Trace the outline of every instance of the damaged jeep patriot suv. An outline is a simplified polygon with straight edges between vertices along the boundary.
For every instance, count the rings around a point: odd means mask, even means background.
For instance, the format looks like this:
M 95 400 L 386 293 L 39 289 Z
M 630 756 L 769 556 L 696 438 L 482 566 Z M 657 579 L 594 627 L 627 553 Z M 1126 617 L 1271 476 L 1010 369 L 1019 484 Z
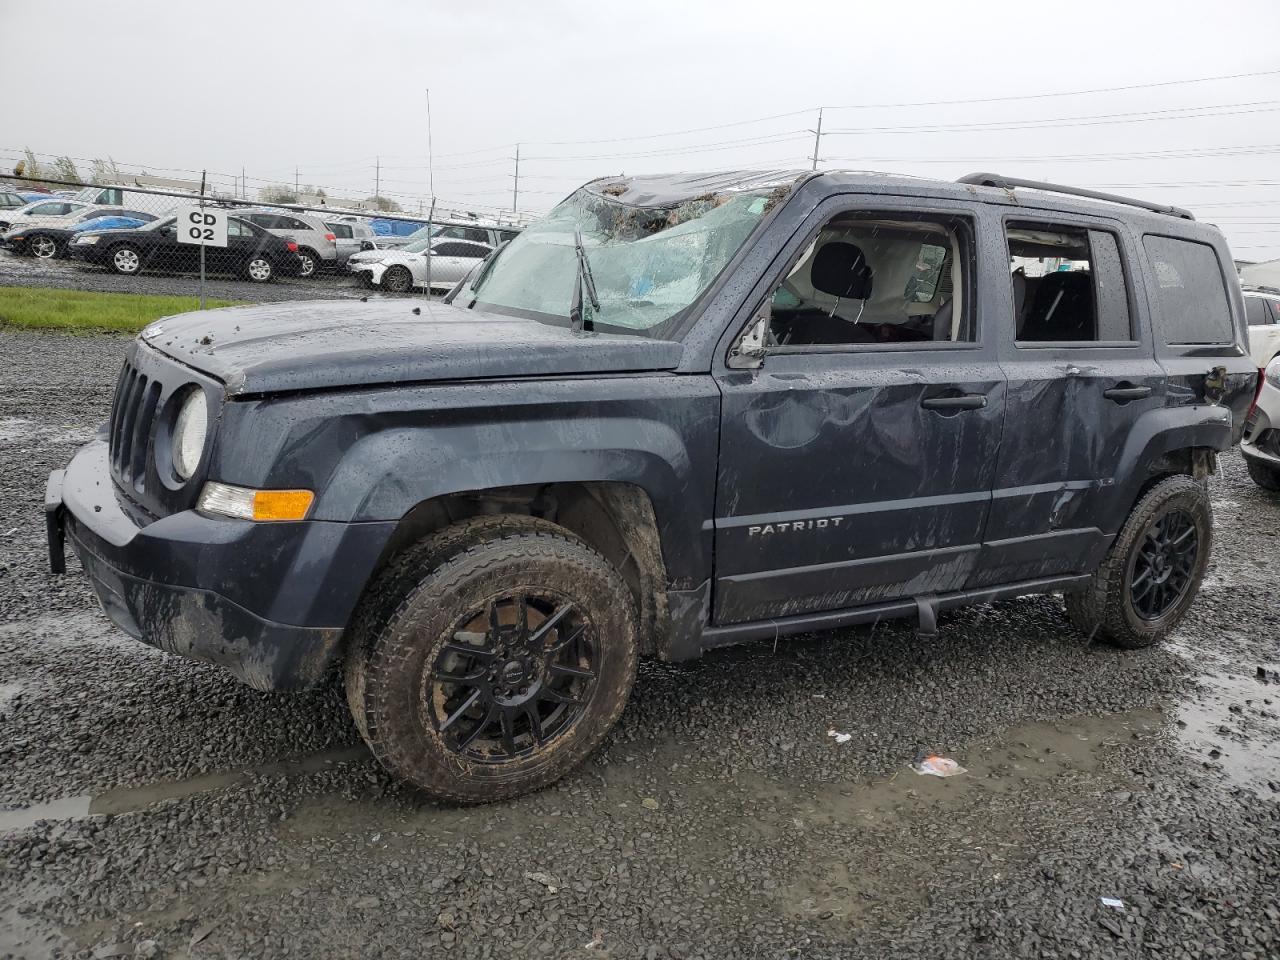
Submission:
M 355 721 L 378 761 L 433 796 L 463 803 L 509 798 L 555 781 L 595 749 L 624 710 L 640 655 L 679 661 L 729 643 L 906 616 L 930 634 L 939 610 L 1028 593 L 1059 592 L 1082 633 L 1131 648 L 1155 643 L 1185 616 L 1209 560 L 1213 526 L 1204 479 L 1240 432 L 1258 374 L 1248 354 L 1242 296 L 1222 234 L 1177 208 L 984 174 L 949 183 L 873 175 L 809 172 L 603 179 L 583 187 L 493 255 L 443 302 L 391 300 L 273 304 L 184 315 L 154 323 L 129 347 L 107 426 L 48 482 L 46 504 L 52 564 L 60 569 L 68 538 L 112 621 L 157 648 L 221 665 L 257 689 L 314 685 L 339 661 Z

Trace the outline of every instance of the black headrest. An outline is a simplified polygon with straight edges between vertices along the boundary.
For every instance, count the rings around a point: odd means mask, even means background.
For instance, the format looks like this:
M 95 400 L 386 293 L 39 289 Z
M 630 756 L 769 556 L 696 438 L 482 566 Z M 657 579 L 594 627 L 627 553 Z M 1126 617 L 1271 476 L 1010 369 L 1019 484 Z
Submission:
M 818 250 L 811 269 L 811 283 L 816 290 L 835 297 L 865 300 L 871 296 L 873 281 L 873 273 L 859 247 L 851 243 L 840 241 L 831 241 Z

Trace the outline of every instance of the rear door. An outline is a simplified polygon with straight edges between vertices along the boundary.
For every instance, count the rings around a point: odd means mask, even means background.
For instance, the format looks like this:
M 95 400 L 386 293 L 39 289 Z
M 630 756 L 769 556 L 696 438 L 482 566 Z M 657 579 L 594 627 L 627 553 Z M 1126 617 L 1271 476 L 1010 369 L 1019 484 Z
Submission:
M 1008 383 L 1005 425 L 982 559 L 966 586 L 977 587 L 1090 571 L 1105 550 L 1128 509 L 1119 474 L 1127 444 L 1139 419 L 1166 403 L 1165 373 L 1156 358 L 1132 266 L 1137 260 L 1136 240 L 1118 220 L 1028 210 L 1003 217 L 1005 273 L 999 294 L 999 359 Z
M 1248 328 L 1245 324 L 1243 297 L 1230 253 L 1220 233 L 1204 231 L 1196 238 L 1173 235 L 1172 229 L 1169 234 L 1146 233 L 1141 236 L 1145 277 L 1158 358 L 1169 376 L 1171 405 L 1187 407 L 1224 406 L 1230 409 L 1233 442 L 1239 442 L 1257 382 L 1257 367 L 1249 352 Z
M 974 208 L 961 202 L 853 195 L 828 199 L 813 212 L 751 295 L 750 330 L 757 317 L 768 320 L 770 345 L 759 369 L 736 369 L 726 361 L 717 375 L 722 391 L 721 443 L 715 518 L 714 620 L 721 624 L 795 615 L 957 590 L 968 579 L 981 548 L 1004 412 L 1004 390 L 980 281 L 983 228 Z

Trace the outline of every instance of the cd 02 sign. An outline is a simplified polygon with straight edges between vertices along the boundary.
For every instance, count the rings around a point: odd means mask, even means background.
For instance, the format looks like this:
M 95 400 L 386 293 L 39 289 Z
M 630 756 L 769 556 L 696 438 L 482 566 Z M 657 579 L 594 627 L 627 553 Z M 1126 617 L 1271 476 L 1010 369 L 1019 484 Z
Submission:
M 228 245 L 227 218 L 226 211 L 218 208 L 202 207 L 183 207 L 178 210 L 176 218 L 176 239 L 181 243 L 210 247 L 224 248 Z

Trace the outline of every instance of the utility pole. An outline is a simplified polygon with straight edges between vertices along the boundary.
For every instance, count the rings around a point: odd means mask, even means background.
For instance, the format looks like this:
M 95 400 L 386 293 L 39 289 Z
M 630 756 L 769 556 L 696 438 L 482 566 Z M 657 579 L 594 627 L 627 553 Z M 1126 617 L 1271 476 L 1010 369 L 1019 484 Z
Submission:
M 245 169 L 242 164 L 241 177 L 240 176 L 241 185 L 241 194 L 243 199 L 247 200 L 247 183 L 245 175 Z
M 519 177 L 520 155 L 520 145 L 518 142 L 515 147 L 515 155 L 514 160 L 515 164 L 514 171 L 513 194 L 513 214 L 517 213 L 518 209 L 518 195 Z
M 375 198 L 380 197 L 380 156 L 375 158 Z
M 813 131 L 815 134 L 815 145 L 813 150 L 812 163 L 811 169 L 816 170 L 820 151 L 820 139 L 822 135 L 822 130 L 823 108 L 819 107 L 818 113 L 817 128 Z
M 299 168 L 295 165 L 295 188 L 294 192 L 295 198 L 295 202 L 297 202 L 296 198 L 298 197 L 299 193 Z
M 427 127 L 428 137 L 428 156 L 429 190 L 431 197 L 433 209 L 435 201 L 433 159 L 433 148 L 431 115 L 430 94 L 429 88 L 426 88 L 426 95 Z

